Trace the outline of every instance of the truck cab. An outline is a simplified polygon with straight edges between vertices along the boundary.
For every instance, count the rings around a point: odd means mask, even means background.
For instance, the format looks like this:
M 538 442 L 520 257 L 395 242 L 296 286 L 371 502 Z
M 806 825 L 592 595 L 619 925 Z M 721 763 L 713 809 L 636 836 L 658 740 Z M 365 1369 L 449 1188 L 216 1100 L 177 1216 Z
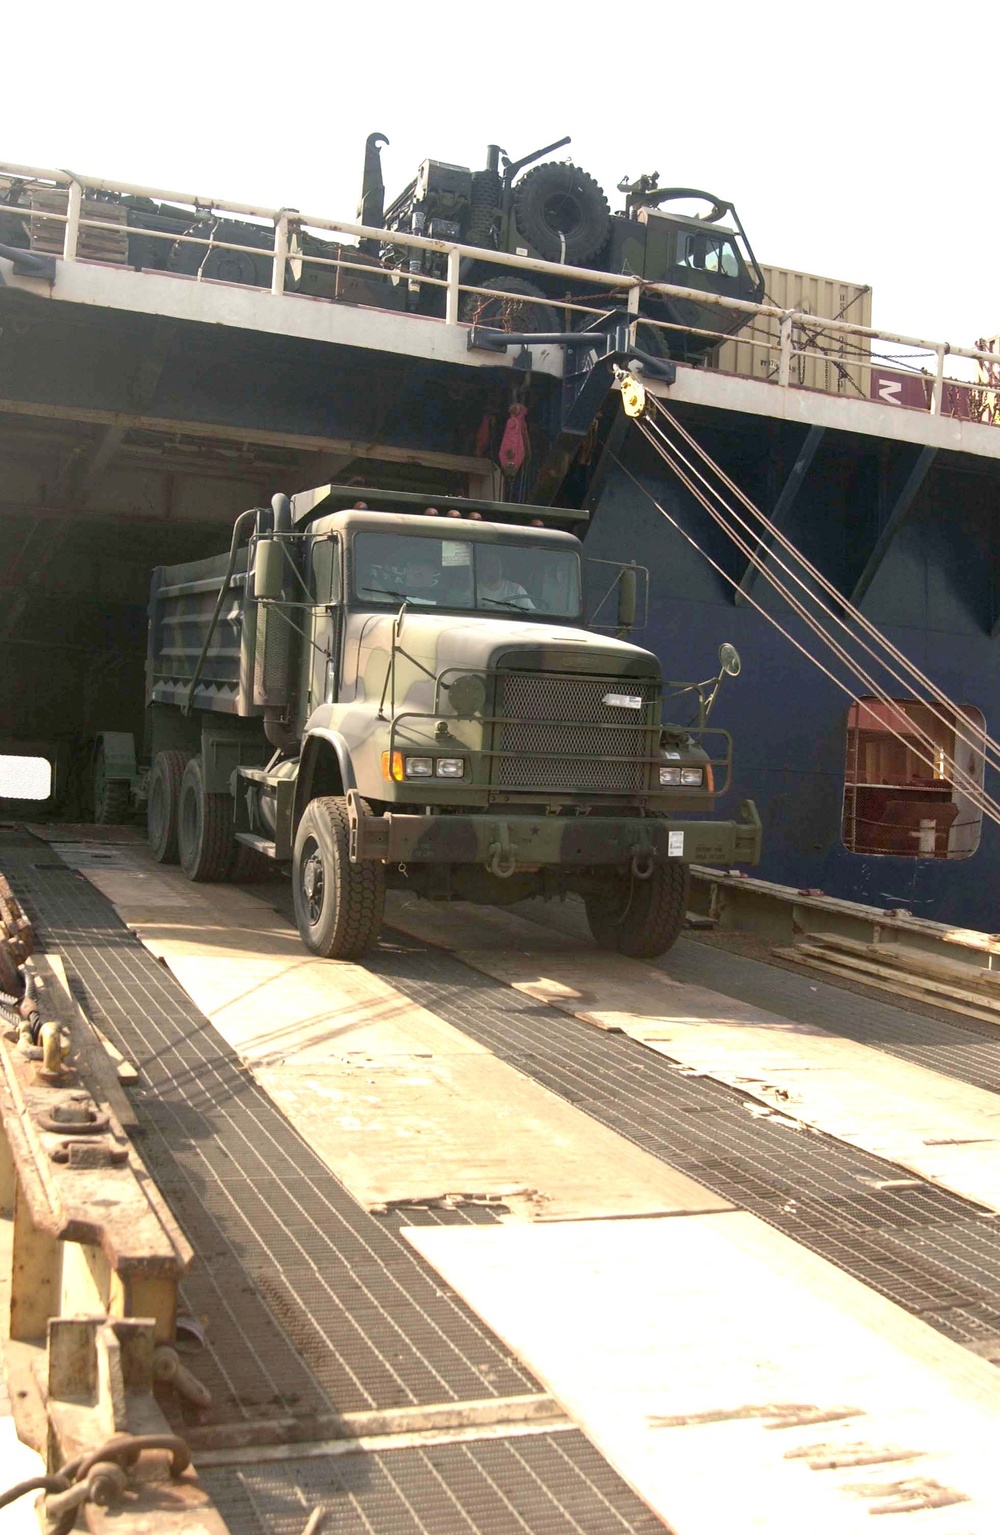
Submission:
M 351 958 L 376 940 L 386 888 L 401 887 L 428 898 L 506 904 L 532 896 L 582 895 L 596 941 L 633 956 L 662 953 L 684 924 L 689 864 L 756 861 L 758 829 L 751 809 L 741 824 L 714 818 L 714 799 L 728 787 L 732 753 L 726 732 L 675 725 L 663 718 L 663 680 L 656 656 L 621 637 L 585 626 L 582 541 L 559 522 L 582 515 L 523 506 L 425 498 L 331 486 L 277 503 L 259 516 L 233 573 L 227 637 L 215 644 L 212 664 L 186 686 L 191 758 L 208 760 L 222 681 L 229 711 L 231 835 L 238 847 L 290 866 L 298 925 L 306 946 L 318 954 Z M 179 855 L 191 877 L 201 877 L 196 770 L 187 765 L 178 807 Z M 160 590 L 169 594 L 151 623 L 151 708 L 177 703 L 156 678 L 159 634 L 170 636 L 163 608 L 185 601 L 182 588 L 206 584 L 164 572 Z M 628 580 L 615 624 L 628 626 Z

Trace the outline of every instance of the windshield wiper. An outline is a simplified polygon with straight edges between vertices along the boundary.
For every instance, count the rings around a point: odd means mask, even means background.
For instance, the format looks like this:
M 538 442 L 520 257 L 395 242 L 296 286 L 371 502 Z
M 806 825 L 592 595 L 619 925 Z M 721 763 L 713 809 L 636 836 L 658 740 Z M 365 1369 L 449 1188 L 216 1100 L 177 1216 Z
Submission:
M 380 587 L 370 587 L 366 586 L 358 589 L 364 592 L 374 594 L 388 595 L 402 602 L 408 602 L 412 600 L 420 601 L 422 599 L 413 599 L 407 594 L 403 592 L 391 589 Z
M 521 602 L 517 602 L 503 599 L 491 599 L 481 595 L 479 599 L 480 604 L 486 604 L 505 608 L 522 613 L 535 611 L 533 608 Z

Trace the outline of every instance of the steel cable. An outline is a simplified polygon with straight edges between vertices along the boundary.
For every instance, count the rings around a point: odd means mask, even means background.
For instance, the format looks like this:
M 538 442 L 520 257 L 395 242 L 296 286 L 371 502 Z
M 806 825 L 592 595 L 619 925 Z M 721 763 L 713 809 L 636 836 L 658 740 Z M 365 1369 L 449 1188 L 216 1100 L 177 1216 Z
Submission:
M 867 686 L 879 701 L 898 714 L 899 705 L 822 626 L 821 622 L 807 610 L 801 601 L 765 566 L 763 557 L 727 523 L 690 478 L 668 454 L 674 452 L 689 471 L 691 467 L 677 447 L 664 437 L 662 448 L 647 431 L 643 431 L 652 446 L 680 478 L 693 496 L 732 540 L 746 557 L 803 621 L 832 651 L 853 676 Z M 1000 824 L 1000 804 L 987 794 L 977 781 L 944 752 L 943 748 L 911 718 L 908 722 L 913 728 L 906 734 L 916 738 L 930 755 L 916 751 L 905 736 L 890 726 L 888 731 L 936 776 L 937 769 L 936 755 L 939 751 L 946 764 L 951 769 L 955 783 L 973 803 Z M 821 602 L 794 573 L 790 572 L 811 598 L 822 606 Z M 723 507 L 732 514 L 740 525 L 746 528 L 747 524 L 722 501 L 715 492 Z M 861 700 L 855 693 L 848 693 L 854 703 L 860 704 Z M 748 530 L 759 546 L 759 540 L 752 530 Z M 879 665 L 885 667 L 886 663 L 876 656 Z M 943 721 L 950 729 L 954 728 L 949 720 Z M 808 656 L 817 664 L 815 656 Z M 737 583 L 727 576 L 735 587 Z M 703 476 L 697 475 L 706 484 Z
M 780 623 L 778 619 L 751 596 L 745 593 L 747 602 L 812 664 L 818 668 L 854 705 L 861 702 L 854 691 Z M 735 590 L 740 585 L 666 509 L 624 464 L 615 459 L 626 475 L 685 540 Z M 660 455 L 693 496 L 752 561 L 756 558 L 749 545 L 724 524 L 695 482 L 674 462 L 661 453 Z M 984 796 L 975 780 L 970 780 L 972 792 L 965 795 L 979 808 L 1000 824 L 1000 805 L 993 804 L 993 809 L 983 803 Z M 794 611 L 797 607 L 804 621 L 815 632 L 822 633 L 817 621 L 811 618 L 794 596 L 789 593 L 786 597 Z M 912 742 L 889 724 L 886 731 L 907 749 L 913 751 Z M 933 756 L 925 757 L 915 750 L 914 755 L 934 772 L 936 768 Z M 837 643 L 822 635 L 831 648 L 837 649 Z M 652 447 L 659 452 L 658 444 L 649 436 Z M 849 670 L 855 670 L 848 656 L 846 662 Z M 784 596 L 784 590 L 778 582 L 777 588 Z M 884 698 L 898 710 L 893 700 Z M 762 572 L 775 585 L 773 578 Z
M 852 658 L 846 650 L 823 629 L 820 621 L 803 606 L 773 574 L 772 565 L 781 566 L 821 610 L 844 630 L 850 640 L 858 644 L 885 670 L 905 688 L 913 685 L 902 678 L 840 619 L 779 556 L 772 556 L 765 565 L 766 554 L 760 553 L 761 538 L 723 499 L 657 426 L 651 429 L 661 438 L 661 444 L 654 441 L 645 423 L 641 423 L 648 440 L 675 472 L 680 472 L 669 454 L 675 455 L 690 473 L 696 476 L 718 500 L 724 511 L 731 515 L 757 544 L 756 551 L 730 527 L 699 491 L 692 488 L 692 493 L 709 514 L 737 545 L 751 564 L 789 603 L 797 613 L 859 679 L 867 685 L 879 701 L 898 711 L 899 701 L 892 698 L 883 687 Z M 937 741 L 911 719 L 912 733 L 931 754 L 940 751 L 955 777 L 976 796 L 990 797 L 975 778 L 944 752 Z M 925 699 L 916 699 L 942 724 L 975 752 L 980 750 L 979 742 L 965 737 L 954 721 L 942 715 Z M 936 773 L 936 763 L 926 758 L 920 759 Z M 994 802 L 995 807 L 1000 813 L 1000 803 Z
M 657 401 L 656 406 L 680 435 L 751 514 L 758 519 L 767 533 L 800 564 L 805 571 L 836 603 L 910 675 L 909 683 L 891 670 L 886 662 L 865 646 L 836 612 L 824 606 L 824 610 L 861 645 L 901 685 L 911 687 L 914 679 L 940 703 L 953 712 L 958 720 L 963 719 L 957 705 L 912 662 L 849 600 L 833 584 L 781 531 L 775 523 L 762 512 L 701 446 L 693 436 Z M 1000 744 L 983 730 L 980 738 L 967 736 L 958 728 L 956 733 L 963 743 L 984 753 L 984 758 L 995 771 L 1000 771 Z M 942 722 L 955 729 L 954 722 L 939 716 L 928 702 L 927 707 Z M 713 493 L 721 501 L 718 492 L 713 489 Z M 989 760 L 991 751 L 996 760 Z
M 991 759 L 989 747 L 997 754 L 1000 749 L 984 732 L 971 735 L 963 727 L 967 719 L 955 704 L 922 673 L 838 592 L 832 585 L 739 489 L 700 446 L 668 412 L 663 412 L 682 436 L 733 491 L 781 546 L 789 551 L 818 583 L 859 620 L 862 628 L 876 639 L 910 675 L 910 680 L 901 676 L 887 661 L 856 635 L 838 614 L 829 608 L 798 574 L 770 550 L 761 551 L 762 539 L 725 501 L 718 491 L 688 462 L 677 445 L 671 442 L 656 424 L 650 425 L 668 451 L 676 454 L 691 473 L 696 476 L 721 505 L 748 533 L 758 546 L 756 550 L 748 548 L 687 480 L 687 487 L 723 530 L 736 542 L 753 566 L 795 607 L 789 593 L 765 566 L 765 557 L 782 568 L 803 590 L 809 598 L 885 671 L 908 690 L 913 688 L 913 679 L 917 679 L 954 714 L 946 717 L 928 699 L 916 698 L 939 723 L 976 754 L 983 753 L 984 759 L 996 771 L 1000 771 L 997 762 Z M 992 804 L 994 811 L 1000 812 L 1000 807 L 972 775 L 962 768 L 914 720 L 913 733 L 931 752 L 941 752 L 958 783 L 973 799 Z M 840 657 L 881 701 L 899 711 L 899 701 L 892 698 L 818 626 L 818 622 L 799 607 L 797 611 L 830 648 L 840 652 Z M 645 429 L 646 438 L 677 474 L 677 466 Z M 934 772 L 937 764 L 920 757 Z M 641 421 L 639 427 L 646 428 L 648 423 Z

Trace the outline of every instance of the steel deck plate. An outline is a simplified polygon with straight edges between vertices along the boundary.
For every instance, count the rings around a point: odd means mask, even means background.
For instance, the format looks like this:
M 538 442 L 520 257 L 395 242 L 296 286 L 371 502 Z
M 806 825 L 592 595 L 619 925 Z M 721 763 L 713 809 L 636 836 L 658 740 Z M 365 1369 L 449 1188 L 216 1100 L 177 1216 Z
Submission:
M 756 1214 L 958 1341 L 987 1353 L 1000 1341 L 1000 1222 L 967 1201 L 908 1173 L 905 1187 L 878 1187 L 901 1176 L 896 1166 L 816 1132 L 795 1129 L 749 1112 L 739 1092 L 706 1078 L 682 1075 L 667 1058 L 621 1035 L 601 1031 L 502 987 L 444 953 L 401 938 L 396 949 L 382 948 L 370 963 L 386 980 L 580 1108 L 742 1208 Z
M 800 973 L 703 942 L 682 940 L 661 965 L 674 979 L 706 986 L 772 1012 L 809 1023 L 881 1051 L 989 1091 L 1000 1092 L 1000 1025 L 957 1015 L 949 1022 L 819 980 L 815 973 Z
M 664 1527 L 579 1432 L 342 1456 L 333 1461 L 307 1460 L 203 1471 L 200 1477 L 235 1535 L 299 1535 L 317 1504 L 329 1510 L 323 1526 L 343 1535 L 474 1535 L 592 1535 L 662 1535 Z
M 41 940 L 62 954 L 89 1013 L 139 1068 L 143 1086 L 133 1092 L 146 1162 L 199 1256 L 183 1290 L 191 1312 L 211 1315 L 211 1352 L 195 1364 L 215 1398 L 207 1422 L 370 1409 L 521 1394 L 536 1384 L 396 1234 L 411 1215 L 382 1220 L 365 1212 L 322 1165 L 172 978 L 143 948 L 89 883 L 27 837 L 0 834 L 0 862 L 38 923 Z M 474 1211 L 471 1219 L 491 1219 L 489 1211 Z

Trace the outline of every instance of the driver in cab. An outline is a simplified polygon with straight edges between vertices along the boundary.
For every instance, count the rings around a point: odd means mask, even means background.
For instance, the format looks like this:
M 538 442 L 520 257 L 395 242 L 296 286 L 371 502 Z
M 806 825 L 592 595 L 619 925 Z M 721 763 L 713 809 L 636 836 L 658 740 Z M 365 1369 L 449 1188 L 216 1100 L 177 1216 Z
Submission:
M 407 597 L 410 602 L 423 605 L 436 605 L 444 600 L 440 588 L 440 568 L 431 550 L 424 552 L 418 548 L 412 554 L 407 562 L 405 577 L 405 588 Z
M 500 608 L 512 608 L 524 611 L 535 611 L 534 604 L 523 586 L 505 576 L 502 552 L 492 545 L 478 548 L 476 557 L 478 601 L 479 607 Z

